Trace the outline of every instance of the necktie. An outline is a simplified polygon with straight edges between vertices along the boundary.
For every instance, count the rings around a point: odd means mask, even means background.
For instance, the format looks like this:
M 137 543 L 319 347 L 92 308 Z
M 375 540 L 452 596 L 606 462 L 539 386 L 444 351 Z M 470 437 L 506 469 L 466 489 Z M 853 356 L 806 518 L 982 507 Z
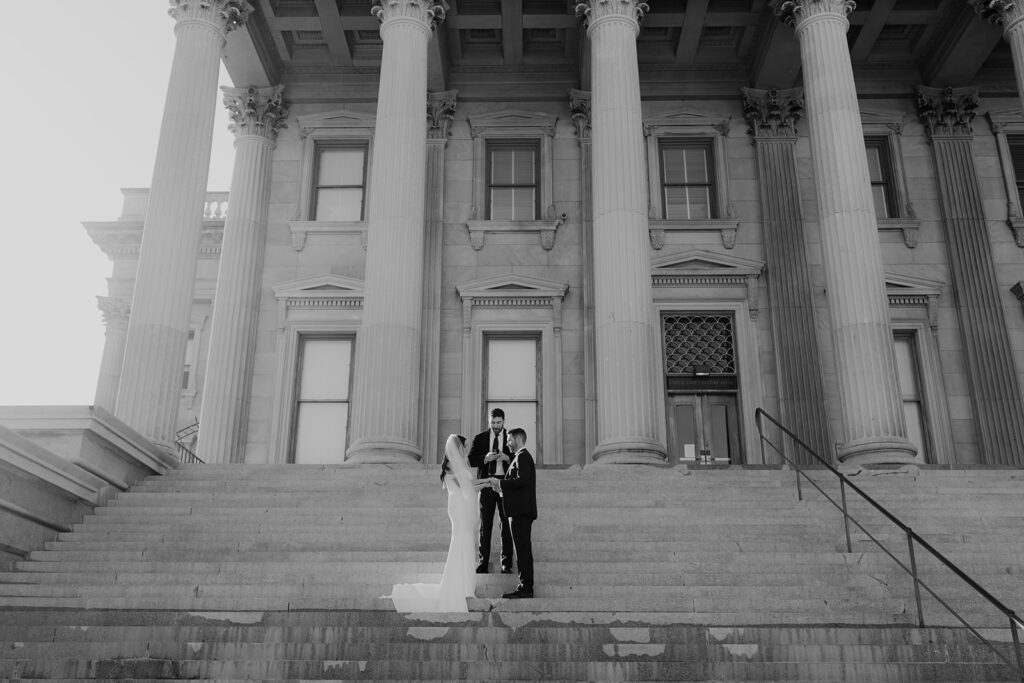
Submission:
M 500 476 L 504 475 L 504 470 L 503 463 L 500 458 L 498 459 L 495 466 L 496 468 L 496 474 Z M 496 433 L 493 440 L 492 451 L 495 452 L 500 452 L 499 443 L 499 439 Z

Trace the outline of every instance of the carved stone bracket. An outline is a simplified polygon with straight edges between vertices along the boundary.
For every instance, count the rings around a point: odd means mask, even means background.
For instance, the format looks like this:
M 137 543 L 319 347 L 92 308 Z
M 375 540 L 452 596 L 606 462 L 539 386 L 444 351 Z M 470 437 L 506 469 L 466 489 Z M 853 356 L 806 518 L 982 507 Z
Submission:
M 1024 218 L 1017 216 L 1012 216 L 1006 221 L 1014 234 L 1015 242 L 1018 247 L 1024 248 Z
M 336 235 L 358 235 L 361 247 L 365 253 L 367 246 L 367 228 L 368 224 L 364 221 L 290 221 L 288 224 L 291 236 L 292 248 L 296 251 L 302 251 L 305 247 L 309 234 Z
M 764 137 L 772 138 L 783 137 L 795 137 L 797 133 L 796 124 L 803 116 L 803 88 L 758 90 L 750 88 L 742 88 L 744 117 L 749 125 L 748 134 L 755 138 Z
M 971 136 L 972 132 L 971 123 L 975 117 L 979 101 L 977 88 L 934 88 L 926 86 L 917 86 L 916 90 L 917 94 L 916 103 L 919 117 L 930 136 Z
M 284 85 L 270 87 L 262 87 L 251 86 L 244 88 L 221 87 L 224 94 L 223 103 L 228 110 L 230 119 L 229 130 L 237 136 L 248 135 L 258 135 L 271 140 L 275 139 L 279 130 L 284 128 L 289 109 L 282 96 Z
M 915 218 L 904 219 L 898 218 L 891 219 L 878 219 L 877 224 L 878 231 L 901 231 L 905 246 L 910 249 L 916 248 L 919 243 L 920 221 Z
M 527 221 L 471 220 L 467 222 L 471 246 L 477 251 L 481 250 L 484 246 L 486 233 L 538 233 L 541 246 L 544 250 L 549 251 L 554 247 L 557 228 L 563 224 L 567 218 L 567 213 L 556 214 L 553 206 L 548 210 L 546 219 Z
M 1021 303 L 1024 309 L 1024 282 L 1019 281 L 1011 287 L 1011 291 L 1014 295 Z
M 664 247 L 666 234 L 670 232 L 720 232 L 722 244 L 726 249 L 734 249 L 740 219 L 733 217 L 728 218 L 687 221 L 649 219 L 650 241 L 653 249 L 660 250 Z

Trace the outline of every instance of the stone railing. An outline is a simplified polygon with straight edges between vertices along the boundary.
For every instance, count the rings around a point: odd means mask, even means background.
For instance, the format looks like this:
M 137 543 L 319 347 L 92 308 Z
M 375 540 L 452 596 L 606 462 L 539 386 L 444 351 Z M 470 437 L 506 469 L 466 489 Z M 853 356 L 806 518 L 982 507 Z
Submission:
M 145 217 L 150 192 L 150 188 L 122 188 L 123 200 L 122 211 L 119 221 L 142 221 Z M 229 196 L 229 191 L 211 191 L 206 194 L 204 203 L 203 216 L 205 221 L 223 221 L 227 215 Z

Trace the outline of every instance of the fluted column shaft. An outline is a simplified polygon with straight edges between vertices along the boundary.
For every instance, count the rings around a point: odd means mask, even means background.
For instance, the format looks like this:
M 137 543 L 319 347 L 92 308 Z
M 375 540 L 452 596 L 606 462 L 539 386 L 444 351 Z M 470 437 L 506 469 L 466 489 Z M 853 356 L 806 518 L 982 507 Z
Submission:
M 427 48 L 434 20 L 444 15 L 436 0 L 382 0 L 373 8 L 381 23 L 383 46 L 372 165 L 363 323 L 357 339 L 348 460 L 360 462 L 402 462 L 421 458 L 417 442 L 423 273 L 426 142 Z
M 251 8 L 244 0 L 208 0 L 202 3 L 177 0 L 170 11 L 177 21 L 175 28 L 176 42 L 144 227 L 115 415 L 162 447 L 172 451 L 181 384 L 211 150 L 220 55 L 228 31 L 243 22 Z
M 970 124 L 977 106 L 977 95 L 974 89 L 937 89 L 920 86 L 918 90 L 918 112 L 932 139 L 950 270 L 950 277 L 962 340 L 966 376 L 970 387 L 982 459 L 985 464 L 1024 465 L 1024 403 L 1018 381 L 984 208 L 980 184 L 971 147 L 972 138 Z
M 846 37 L 849 25 L 846 15 L 854 4 L 849 0 L 776 0 L 776 11 L 795 26 L 800 49 L 815 182 L 832 333 L 838 377 L 840 405 L 845 434 L 838 458 L 848 464 L 912 462 L 917 449 L 908 441 L 896 368 L 883 270 L 855 84 Z
M 595 281 L 595 342 L 597 377 L 597 445 L 592 457 L 602 462 L 661 462 L 665 460 L 663 398 L 657 394 L 659 367 L 657 337 L 658 325 L 653 307 L 649 252 L 648 198 L 645 177 L 644 145 L 636 43 L 640 17 L 647 6 L 634 0 L 593 0 L 580 6 L 587 17 L 592 59 L 591 113 L 593 156 L 593 242 Z
M 119 381 L 130 312 L 130 306 L 127 300 L 109 297 L 98 297 L 98 304 L 103 316 L 105 327 L 105 340 L 94 400 L 94 405 L 112 412 L 116 405 Z
M 231 186 L 231 204 L 225 223 L 214 303 L 201 411 L 197 453 L 206 463 L 243 462 L 250 403 L 250 393 L 266 236 L 272 158 L 277 132 L 288 112 L 281 102 L 282 85 L 271 88 L 224 88 L 226 105 L 230 111 L 235 139 L 235 156 Z
M 802 115 L 802 90 L 763 90 L 743 89 L 745 117 L 750 125 L 748 132 L 754 137 L 768 275 L 767 280 L 779 381 L 779 410 L 782 421 L 822 456 L 831 457 L 832 450 L 828 427 L 810 275 L 805 246 L 795 157 L 796 123 Z M 801 448 L 787 455 L 809 465 L 814 459 Z

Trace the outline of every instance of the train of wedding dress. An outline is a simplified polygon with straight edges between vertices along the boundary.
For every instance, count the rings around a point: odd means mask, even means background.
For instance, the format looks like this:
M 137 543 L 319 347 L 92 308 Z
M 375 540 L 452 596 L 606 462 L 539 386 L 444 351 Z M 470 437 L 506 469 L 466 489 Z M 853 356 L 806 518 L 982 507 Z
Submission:
M 445 448 L 451 474 L 446 474 L 444 482 L 448 495 L 447 511 L 451 524 L 451 538 L 446 562 L 440 584 L 430 584 L 420 583 L 395 585 L 390 596 L 397 612 L 468 612 L 467 598 L 475 596 L 476 574 L 476 541 L 479 517 L 478 495 L 473 486 L 474 476 L 468 465 L 463 438 L 452 434 L 448 439 Z

